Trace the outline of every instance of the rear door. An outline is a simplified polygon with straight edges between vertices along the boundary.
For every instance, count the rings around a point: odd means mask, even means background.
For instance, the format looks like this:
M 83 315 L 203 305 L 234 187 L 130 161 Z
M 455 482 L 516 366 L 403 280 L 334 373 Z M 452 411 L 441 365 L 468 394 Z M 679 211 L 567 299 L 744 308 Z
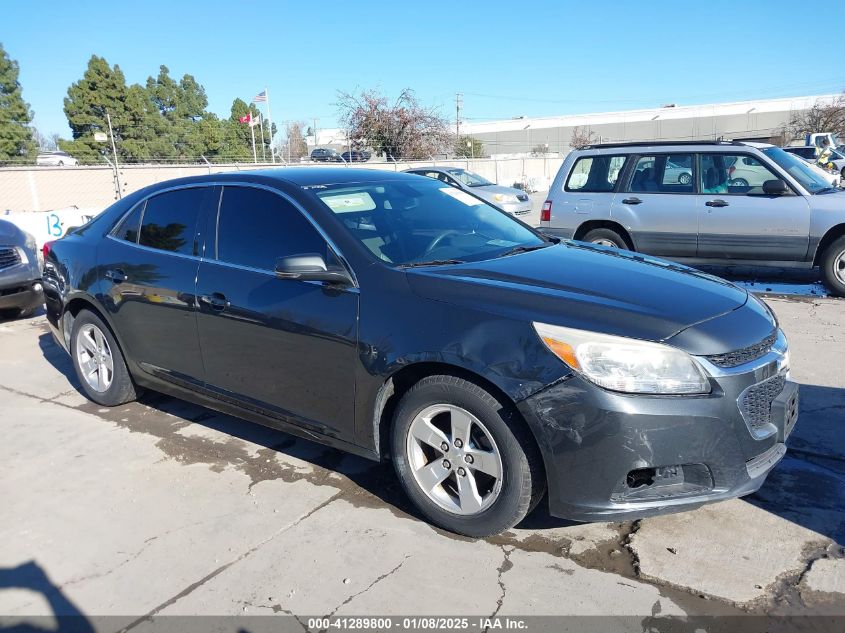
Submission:
M 763 191 L 763 182 L 781 178 L 776 169 L 755 156 L 745 153 L 713 152 L 700 154 L 700 193 L 696 198 L 699 226 L 698 256 L 704 258 L 774 261 L 802 261 L 805 257 L 809 246 L 810 209 L 807 200 L 796 192 L 778 196 L 767 195 Z
M 695 206 L 694 155 L 690 153 L 655 154 L 632 157 L 635 161 L 613 203 L 612 218 L 631 232 L 637 251 L 655 255 L 671 257 L 695 257 L 697 244 L 698 222 Z
M 247 186 L 223 186 L 218 215 L 211 223 L 209 232 L 216 226 L 216 242 L 208 246 L 198 274 L 198 327 L 207 387 L 245 407 L 329 435 L 352 442 L 354 427 L 354 378 L 356 361 L 358 300 L 358 288 L 341 288 L 317 282 L 278 278 L 273 271 L 278 257 L 317 252 L 330 263 L 334 253 L 325 239 L 289 198 L 270 190 Z
M 195 281 L 199 263 L 200 245 L 204 237 L 198 228 L 199 220 L 214 201 L 214 186 L 202 186 L 176 189 L 159 193 L 138 204 L 98 247 L 98 272 L 103 293 L 101 301 L 110 314 L 130 358 L 139 364 L 143 370 L 161 377 L 196 383 L 202 383 L 203 369 L 197 335 Z
M 624 155 L 595 154 L 580 157 L 576 160 L 562 186 L 563 192 L 550 192 L 550 198 L 553 202 L 549 224 L 552 233 L 557 233 L 565 237 L 571 237 L 580 226 L 589 220 L 610 220 L 617 182 L 625 167 L 628 157 Z

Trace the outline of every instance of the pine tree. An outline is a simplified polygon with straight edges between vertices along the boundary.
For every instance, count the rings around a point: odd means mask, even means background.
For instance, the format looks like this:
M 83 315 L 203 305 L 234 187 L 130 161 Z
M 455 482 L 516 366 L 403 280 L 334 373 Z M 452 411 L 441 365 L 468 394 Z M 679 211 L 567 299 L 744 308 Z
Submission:
M 4 47 L 0 43 L 0 162 L 28 162 L 34 159 L 37 150 L 31 126 L 32 114 L 29 105 L 22 99 L 22 90 L 19 81 L 19 64 L 7 55 Z

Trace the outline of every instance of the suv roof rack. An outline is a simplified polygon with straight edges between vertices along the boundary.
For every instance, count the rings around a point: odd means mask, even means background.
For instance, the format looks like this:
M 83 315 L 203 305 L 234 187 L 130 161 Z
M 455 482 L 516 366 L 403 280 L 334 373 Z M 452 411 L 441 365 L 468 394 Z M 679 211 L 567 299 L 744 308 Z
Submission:
M 725 140 L 678 140 L 676 141 L 663 140 L 659 141 L 638 141 L 607 143 L 597 143 L 584 146 L 582 149 L 619 148 L 628 147 L 641 147 L 664 146 L 687 145 L 744 145 L 743 141 Z

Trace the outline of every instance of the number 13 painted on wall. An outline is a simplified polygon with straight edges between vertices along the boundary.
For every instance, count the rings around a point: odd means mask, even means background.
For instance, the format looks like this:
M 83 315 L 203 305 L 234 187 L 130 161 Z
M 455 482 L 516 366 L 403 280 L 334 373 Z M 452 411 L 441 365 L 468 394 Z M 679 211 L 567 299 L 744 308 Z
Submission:
M 59 216 L 53 213 L 47 215 L 47 226 L 48 234 L 52 237 L 61 237 L 62 233 L 62 227 L 61 222 Z

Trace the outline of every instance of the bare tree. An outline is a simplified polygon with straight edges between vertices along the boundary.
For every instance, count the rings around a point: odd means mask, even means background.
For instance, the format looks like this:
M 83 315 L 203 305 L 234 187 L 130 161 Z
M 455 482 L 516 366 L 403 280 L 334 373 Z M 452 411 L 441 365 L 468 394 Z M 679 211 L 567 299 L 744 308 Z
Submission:
M 292 161 L 297 161 L 307 154 L 307 145 L 303 133 L 304 122 L 290 121 L 285 124 L 285 134 L 286 140 L 281 152 L 283 158 L 287 160 L 288 158 Z
M 577 126 L 572 130 L 572 134 L 570 140 L 570 146 L 575 149 L 581 149 L 595 142 L 595 134 L 588 128 L 584 130 Z
M 454 146 L 454 138 L 449 129 L 449 123 L 436 109 L 422 107 L 410 89 L 404 89 L 394 103 L 390 104 L 387 98 L 375 90 L 365 90 L 358 94 L 339 92 L 337 105 L 341 124 L 348 130 L 353 149 L 370 148 L 377 153 L 383 152 L 391 159 L 425 159 Z
M 789 142 L 803 138 L 806 134 L 816 132 L 832 132 L 841 138 L 845 135 L 845 93 L 838 95 L 831 103 L 816 102 L 810 109 L 797 112 L 793 115 L 784 131 L 785 140 Z

